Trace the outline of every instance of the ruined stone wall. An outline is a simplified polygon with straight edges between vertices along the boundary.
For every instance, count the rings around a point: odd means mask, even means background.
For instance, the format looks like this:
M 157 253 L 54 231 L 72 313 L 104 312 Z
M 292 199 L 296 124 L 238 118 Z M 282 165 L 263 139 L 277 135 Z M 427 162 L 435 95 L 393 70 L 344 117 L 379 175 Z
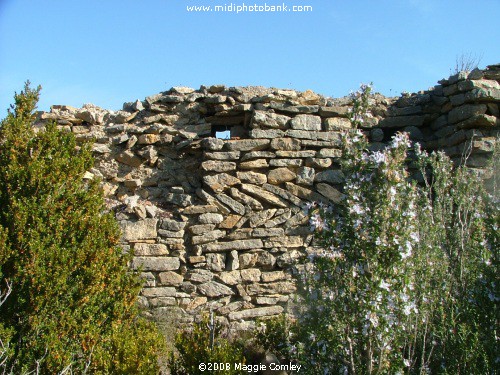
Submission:
M 42 127 L 46 121 L 57 121 L 61 128 L 74 133 L 79 141 L 94 139 L 95 167 L 87 173 L 86 178 L 100 178 L 109 208 L 114 210 L 123 230 L 123 247 L 135 253 L 131 268 L 142 268 L 145 284 L 140 300 L 157 320 L 172 315 L 172 309 L 177 310 L 180 321 L 189 322 L 202 311 L 213 309 L 221 319 L 235 329 L 247 328 L 254 318 L 279 314 L 288 308 L 295 286 L 290 270 L 299 258 L 317 250 L 303 206 L 312 201 L 340 204 L 343 176 L 339 165 L 341 132 L 351 127 L 347 115 L 352 102 L 348 97 L 339 99 L 326 98 L 309 91 L 303 92 L 256 87 L 236 88 L 216 85 L 195 90 L 180 86 L 132 103 L 125 103 L 122 111 L 114 112 L 87 105 L 80 109 L 60 105 L 52 107 L 49 113 L 40 113 L 35 126 Z M 500 68 L 497 64 L 483 71 L 478 70 L 453 76 L 427 91 L 391 99 L 376 94 L 371 100 L 371 117 L 363 123 L 362 130 L 368 135 L 373 149 L 382 149 L 396 131 L 406 131 L 427 150 L 443 150 L 458 161 L 470 148 L 468 165 L 482 173 L 492 153 L 499 129 Z M 221 139 L 214 137 L 224 130 L 230 131 L 231 139 Z

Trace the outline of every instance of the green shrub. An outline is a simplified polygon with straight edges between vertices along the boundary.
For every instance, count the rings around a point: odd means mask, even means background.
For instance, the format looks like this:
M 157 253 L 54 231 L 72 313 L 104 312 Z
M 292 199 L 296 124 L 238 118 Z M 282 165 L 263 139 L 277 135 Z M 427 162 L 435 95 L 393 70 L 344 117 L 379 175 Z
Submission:
M 3 346 L 10 349 L 4 353 L 3 370 L 18 374 L 33 372 L 40 373 L 81 372 L 106 374 L 113 373 L 158 373 L 157 353 L 162 349 L 162 339 L 153 325 L 140 318 L 136 300 L 141 284 L 138 274 L 131 272 L 127 266 L 131 256 L 118 247 L 119 229 L 112 215 L 107 213 L 97 180 L 83 181 L 83 174 L 93 166 L 90 143 L 78 147 L 72 134 L 58 131 L 55 124 L 46 125 L 46 130 L 34 133 L 32 123 L 40 89 L 32 90 L 28 83 L 20 94 L 15 94 L 15 104 L 1 124 L 0 133 L 0 286 L 4 292 L 8 284 L 12 291 L 0 308 L 0 333 Z
M 364 134 L 355 129 L 344 137 L 342 167 L 346 176 L 344 204 L 339 207 L 311 206 L 311 224 L 324 250 L 308 262 L 300 275 L 302 283 L 302 305 L 296 335 L 299 362 L 303 364 L 308 374 L 340 373 L 383 374 L 409 373 L 474 374 L 489 374 L 498 372 L 498 324 L 499 320 L 498 261 L 499 252 L 498 231 L 500 213 L 498 198 L 485 192 L 481 181 L 466 167 L 454 168 L 450 160 L 443 153 L 427 154 L 417 147 L 412 151 L 406 134 L 396 134 L 388 148 L 370 153 Z M 407 165 L 411 151 L 421 169 L 424 187 L 410 180 Z M 355 112 L 364 109 L 370 86 L 364 86 L 355 96 Z M 364 113 L 356 112 L 350 118 L 355 128 L 363 119 Z
M 175 342 L 175 348 L 178 353 L 172 353 L 169 359 L 169 367 L 172 375 L 221 374 L 228 375 L 247 374 L 248 372 L 241 369 L 236 369 L 234 364 L 245 364 L 246 360 L 243 354 L 243 347 L 234 341 L 223 338 L 219 335 L 221 326 L 217 324 L 211 325 L 208 317 L 204 317 L 202 321 L 194 324 L 192 330 L 181 330 L 176 337 Z M 217 367 L 208 367 L 210 363 L 215 366 L 223 365 L 224 370 L 222 371 Z M 203 371 L 199 368 L 200 364 L 206 364 L 207 368 Z M 211 326 L 213 327 L 213 342 L 211 339 Z M 226 364 L 229 364 L 228 370 Z

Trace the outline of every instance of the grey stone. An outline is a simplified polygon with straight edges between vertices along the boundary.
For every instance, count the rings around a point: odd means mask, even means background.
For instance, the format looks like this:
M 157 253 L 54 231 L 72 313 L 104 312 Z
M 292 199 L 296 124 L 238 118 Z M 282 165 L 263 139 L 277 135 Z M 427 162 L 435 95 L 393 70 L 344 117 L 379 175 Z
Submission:
M 264 174 L 251 171 L 238 171 L 237 174 L 238 179 L 245 182 L 250 182 L 248 183 L 259 185 L 263 184 L 267 182 L 267 176 Z
M 274 128 L 283 129 L 287 129 L 287 124 L 290 119 L 291 118 L 287 116 L 269 112 L 256 110 L 253 114 L 251 125 L 253 127 L 261 127 L 259 126 Z
M 165 271 L 167 272 L 162 272 L 159 274 L 160 282 L 163 285 L 172 285 L 177 286 L 181 284 L 184 280 L 183 276 L 175 272 L 171 271 Z
M 233 271 L 239 269 L 239 258 L 238 251 L 234 250 L 227 255 L 227 262 L 226 269 L 230 271 Z
M 330 117 L 332 118 L 327 118 L 324 120 L 325 128 L 326 131 L 333 131 L 346 130 L 351 128 L 352 126 L 351 122 L 348 119 L 339 117 Z
M 235 140 L 227 141 L 226 146 L 229 151 L 254 151 L 267 149 L 270 143 L 270 139 L 247 139 L 245 140 Z
M 226 233 L 227 232 L 219 230 L 215 230 L 213 231 L 209 231 L 197 236 L 193 236 L 192 239 L 192 244 L 195 245 L 202 244 L 210 242 L 213 242 L 220 238 L 224 237 Z
M 162 297 L 174 297 L 176 294 L 176 289 L 173 287 L 154 287 L 152 288 L 145 288 L 143 289 L 141 294 L 145 297 L 149 298 Z
M 211 270 L 216 272 L 220 272 L 224 270 L 225 268 L 225 254 L 224 254 L 211 253 L 206 255 L 206 257 L 207 267 Z
M 241 278 L 244 282 L 256 282 L 260 281 L 261 271 L 258 269 L 254 268 L 250 268 L 248 269 L 244 269 L 240 270 Z
M 223 173 L 212 176 L 203 176 L 203 182 L 208 186 L 216 193 L 221 192 L 230 187 L 240 183 L 240 172 L 237 172 L 237 178 L 226 173 Z
M 225 143 L 224 140 L 216 138 L 205 138 L 201 143 L 202 147 L 207 150 L 213 151 L 217 151 L 222 149 Z
M 186 207 L 191 205 L 192 203 L 192 195 L 173 193 L 171 193 L 166 195 L 164 199 L 165 199 L 166 202 L 174 204 L 181 207 Z
M 204 155 L 205 158 L 213 160 L 237 160 L 240 158 L 241 152 L 237 151 L 232 151 L 234 152 L 205 152 Z
M 255 185 L 247 184 L 242 184 L 241 189 L 245 192 L 272 205 L 285 208 L 287 207 L 287 204 L 280 198 Z
M 131 264 L 131 269 L 141 269 L 145 271 L 162 271 L 177 270 L 180 266 L 180 262 L 179 258 L 175 257 L 134 257 Z
M 212 281 L 210 281 L 210 282 L 198 285 L 198 290 L 204 295 L 208 297 L 218 297 L 226 295 L 234 295 L 234 292 L 228 287 L 222 284 Z
M 321 118 L 318 116 L 306 114 L 300 114 L 295 117 L 290 121 L 290 125 L 292 129 L 298 130 L 302 130 L 321 131 Z
M 137 241 L 139 240 L 156 238 L 157 234 L 157 227 L 158 219 L 151 219 L 147 218 L 147 219 L 136 221 L 138 222 L 121 222 L 123 238 L 126 241 Z
M 213 279 L 214 275 L 213 273 L 207 270 L 203 269 L 195 269 L 187 272 L 185 276 L 184 276 L 186 280 L 198 283 L 205 283 L 210 281 Z
M 333 187 L 325 183 L 318 183 L 316 186 L 317 191 L 321 194 L 326 197 L 334 203 L 339 204 L 343 202 L 344 196 L 342 193 Z
M 252 160 L 239 163 L 239 168 L 242 169 L 254 169 L 267 168 L 268 166 L 268 161 L 265 159 L 254 159 L 256 160 Z
M 139 167 L 143 162 L 143 160 L 132 152 L 128 150 L 126 150 L 116 156 L 116 160 L 121 163 L 124 164 L 134 167 Z
M 134 255 L 139 256 L 157 256 L 168 255 L 169 253 L 167 246 L 163 244 L 136 243 L 135 242 L 134 249 Z
M 271 306 L 269 307 L 264 307 L 252 309 L 242 310 L 244 311 L 233 312 L 229 314 L 229 319 L 232 320 L 250 319 L 267 316 L 278 315 L 284 311 L 283 307 L 279 306 Z
M 248 250 L 262 248 L 263 244 L 262 240 L 258 239 L 249 239 L 247 240 L 240 240 L 224 242 L 217 243 L 213 243 L 202 245 L 203 252 L 233 251 L 234 250 Z
M 205 161 L 201 163 L 201 168 L 206 171 L 217 172 L 225 172 L 232 171 L 236 169 L 236 163 L 234 162 L 224 161 L 220 161 L 208 160 L 210 161 Z
M 241 283 L 241 280 L 240 271 L 234 270 L 233 271 L 225 272 L 221 272 L 218 276 L 217 274 L 217 279 L 218 279 L 227 285 L 236 285 Z
M 228 196 L 222 193 L 216 194 L 216 198 L 221 202 L 226 205 L 239 215 L 244 215 L 245 213 L 245 207 L 240 203 Z
M 284 132 L 283 130 L 275 129 L 254 129 L 249 132 L 249 136 L 252 138 L 258 138 L 262 139 L 263 138 L 272 139 L 280 137 L 283 137 L 285 133 Z
M 271 141 L 270 147 L 275 150 L 292 151 L 297 151 L 301 149 L 301 144 L 300 140 L 295 139 L 291 138 L 276 138 Z
M 484 114 L 487 110 L 487 106 L 484 104 L 468 104 L 455 108 L 450 111 L 448 115 L 448 123 L 453 124 L 465 120 L 479 114 Z
M 285 167 L 281 167 L 283 168 L 279 168 L 273 169 L 268 172 L 267 179 L 270 184 L 278 185 L 284 182 L 291 181 L 295 179 L 297 175 L 292 171 Z
M 312 185 L 315 177 L 315 171 L 313 168 L 307 167 L 300 167 L 298 171 L 296 179 L 296 183 L 299 184 L 308 185 Z
M 323 171 L 316 174 L 315 179 L 316 182 L 325 182 L 333 184 L 341 184 L 345 181 L 345 177 L 342 171 L 340 170 L 325 170 L 327 171 Z
M 376 128 L 375 129 L 371 129 L 370 134 L 370 140 L 374 142 L 381 142 L 384 138 L 384 133 L 382 129 Z
M 213 213 L 204 213 L 206 214 L 202 214 L 198 217 L 198 221 L 202 224 L 217 224 L 221 223 L 224 219 L 224 218 L 221 214 Z

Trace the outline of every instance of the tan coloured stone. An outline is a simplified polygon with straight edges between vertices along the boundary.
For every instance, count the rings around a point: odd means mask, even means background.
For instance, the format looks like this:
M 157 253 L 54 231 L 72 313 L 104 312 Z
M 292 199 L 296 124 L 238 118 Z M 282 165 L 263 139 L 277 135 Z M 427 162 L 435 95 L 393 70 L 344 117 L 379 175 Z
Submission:
M 277 185 L 282 184 L 280 183 L 291 181 L 295 179 L 297 175 L 292 171 L 285 167 L 281 167 L 283 168 L 277 168 L 269 171 L 267 176 L 269 184 Z

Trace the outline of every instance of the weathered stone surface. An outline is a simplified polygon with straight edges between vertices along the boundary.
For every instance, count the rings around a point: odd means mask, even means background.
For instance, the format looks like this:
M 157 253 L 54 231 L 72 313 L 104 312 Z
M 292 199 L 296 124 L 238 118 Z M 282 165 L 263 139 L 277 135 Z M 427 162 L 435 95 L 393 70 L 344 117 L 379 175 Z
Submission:
M 263 139 L 261 138 L 273 139 L 279 137 L 283 137 L 285 133 L 284 132 L 283 130 L 275 129 L 254 129 L 249 132 L 249 136 L 252 138 L 258 138 Z
M 220 238 L 224 237 L 226 233 L 227 232 L 219 230 L 215 230 L 213 231 L 209 231 L 202 234 L 198 236 L 193 236 L 192 239 L 192 244 L 195 245 L 202 244 L 215 241 Z
M 302 166 L 304 160 L 300 159 L 273 159 L 269 161 L 269 165 L 272 167 L 298 167 Z
M 349 115 L 349 111 L 348 111 L 350 107 L 344 106 L 345 107 L 339 106 L 334 106 L 330 107 L 321 107 L 319 108 L 319 112 L 320 116 L 325 117 L 338 117 L 336 116 L 346 117 Z
M 325 182 L 333 184 L 341 184 L 345 181 L 345 177 L 342 171 L 340 170 L 325 170 L 327 171 L 323 171 L 316 174 L 315 179 L 316 182 Z
M 231 271 L 239 269 L 239 258 L 238 251 L 234 250 L 227 255 L 227 264 L 226 269 Z
M 134 245 L 134 255 L 139 256 L 157 256 L 168 255 L 169 253 L 167 246 L 163 244 L 136 243 Z
M 275 271 L 273 272 L 265 272 L 261 274 L 261 278 L 262 282 L 273 282 L 287 279 L 287 275 L 282 271 Z
M 230 175 L 226 173 L 223 173 L 212 176 L 203 176 L 203 182 L 212 189 L 215 193 L 221 192 L 228 188 L 241 182 L 240 179 Z
M 220 272 L 224 270 L 225 268 L 225 254 L 211 253 L 206 255 L 206 258 L 207 266 L 211 271 Z
M 254 318 L 267 316 L 278 315 L 284 311 L 283 307 L 279 306 L 272 306 L 268 307 L 264 307 L 252 309 L 229 313 L 229 319 L 232 320 L 253 319 Z
M 202 214 L 198 217 L 198 221 L 202 224 L 217 224 L 221 223 L 224 219 L 224 218 L 221 214 L 213 213 L 204 213 L 206 214 Z
M 333 187 L 325 183 L 319 183 L 315 186 L 319 193 L 326 197 L 334 203 L 338 204 L 342 203 L 344 196 L 342 193 Z
M 233 197 L 240 202 L 249 207 L 253 210 L 255 211 L 259 211 L 263 209 L 263 207 L 261 203 L 257 200 L 241 192 L 237 189 L 235 188 L 231 188 L 230 192 Z
M 241 152 L 237 151 L 232 151 L 234 152 L 205 152 L 204 155 L 205 158 L 213 160 L 237 160 L 240 158 Z
M 349 129 L 352 127 L 351 123 L 348 119 L 339 117 L 330 117 L 332 118 L 327 118 L 324 120 L 325 128 L 326 131 L 336 131 Z
M 224 140 L 216 138 L 204 138 L 201 144 L 204 149 L 212 151 L 217 151 L 222 149 L 225 143 Z
M 116 156 L 116 160 L 121 163 L 128 165 L 132 167 L 139 167 L 143 162 L 143 160 L 132 152 L 128 150 L 126 150 Z
M 315 171 L 313 168 L 307 167 L 300 167 L 298 171 L 296 178 L 296 183 L 299 184 L 308 185 L 312 185 L 313 182 L 315 177 Z
M 240 271 L 235 270 L 233 271 L 226 272 L 222 272 L 216 277 L 226 285 L 235 285 L 240 284 L 242 280 L 241 281 Z
M 268 166 L 268 161 L 265 159 L 255 159 L 257 160 L 252 160 L 239 163 L 239 168 L 244 169 L 254 169 L 267 168 Z
M 135 222 L 126 222 L 122 221 L 121 224 L 123 239 L 126 241 L 137 241 L 139 240 L 156 238 L 157 234 L 157 227 L 158 219 L 146 219 Z
M 256 282 L 260 281 L 261 272 L 259 269 L 253 268 L 249 268 L 251 269 L 243 269 L 239 272 L 241 272 L 241 279 L 245 282 Z
M 175 272 L 171 271 L 165 271 L 167 272 L 162 272 L 159 274 L 160 282 L 161 285 L 172 285 L 177 286 L 181 284 L 184 280 L 183 276 Z
M 295 117 L 290 121 L 290 125 L 292 129 L 301 130 L 321 131 L 321 117 L 313 115 L 305 114 L 300 114 Z
M 215 161 L 209 160 L 211 161 L 206 161 L 201 163 L 201 168 L 206 171 L 217 172 L 223 172 L 232 171 L 236 169 L 236 163 L 234 162 L 220 161 Z
M 214 276 L 215 275 L 211 272 L 207 270 L 203 269 L 195 269 L 187 272 L 185 276 L 186 280 L 198 283 L 205 283 L 212 280 Z
M 323 169 L 330 167 L 332 164 L 332 159 L 328 158 L 307 158 L 306 161 L 306 166 L 314 168 L 318 168 Z
M 291 138 L 276 138 L 271 141 L 270 147 L 275 150 L 292 151 L 297 151 L 301 149 L 301 144 L 300 140 L 295 139 Z
M 187 194 L 175 193 L 169 193 L 171 194 L 167 194 L 164 198 L 166 202 L 174 204 L 178 206 L 185 207 L 190 206 L 192 203 L 192 196 Z
M 200 292 L 208 297 L 218 297 L 226 295 L 234 295 L 234 292 L 228 287 L 222 284 L 218 283 L 214 281 L 211 281 L 206 283 L 198 285 L 198 289 Z
M 497 117 L 484 114 L 479 114 L 457 124 L 456 125 L 458 129 L 466 129 L 478 127 L 494 127 L 500 125 L 500 121 Z
M 242 184 L 241 189 L 245 192 L 272 205 L 285 208 L 287 207 L 287 204 L 280 198 L 255 185 L 247 184 Z
M 263 184 L 267 182 L 267 176 L 264 174 L 251 171 L 246 171 L 242 172 L 238 171 L 237 173 L 238 181 L 248 182 L 249 183 L 259 185 Z
M 160 221 L 160 228 L 163 229 L 171 231 L 179 231 L 183 230 L 186 226 L 187 222 L 178 221 L 165 218 Z
M 213 252 L 224 251 L 257 249 L 263 247 L 263 242 L 259 239 L 250 239 L 246 240 L 240 240 L 224 242 L 206 244 L 201 246 L 204 252 Z
M 253 115 L 251 125 L 253 127 L 261 127 L 259 126 L 274 128 L 283 129 L 287 129 L 287 124 L 291 117 L 274 113 L 268 113 L 270 112 L 256 110 Z
M 240 203 L 228 196 L 222 193 L 216 194 L 216 198 L 221 202 L 230 208 L 231 210 L 240 215 L 244 215 L 245 213 L 245 207 Z
M 227 141 L 226 148 L 230 151 L 250 151 L 263 150 L 268 147 L 270 143 L 270 139 L 248 139 L 244 140 L 235 140 Z
M 319 194 L 314 191 L 294 184 L 289 182 L 288 181 L 285 185 L 287 190 L 294 195 L 298 197 L 312 202 L 315 201 L 319 202 L 324 201 L 324 198 Z
M 140 144 L 144 144 L 148 145 L 150 144 L 154 144 L 160 141 L 160 136 L 157 134 L 143 134 L 138 137 L 138 143 Z
M 468 104 L 453 109 L 449 112 L 448 117 L 448 123 L 453 124 L 465 120 L 474 116 L 486 113 L 488 107 L 484 104 L 478 104 L 476 105 Z
M 144 288 L 141 294 L 145 297 L 151 298 L 160 297 L 174 297 L 176 294 L 176 289 L 173 287 L 155 287 L 151 288 Z
M 269 183 L 271 184 L 278 185 L 284 182 L 293 181 L 296 177 L 296 173 L 285 167 L 281 168 L 278 168 L 270 170 L 267 177 Z
M 235 227 L 242 217 L 241 215 L 229 215 L 219 224 L 219 228 L 227 229 L 231 229 Z
M 145 271 L 163 271 L 176 270 L 180 267 L 180 263 L 179 258 L 175 257 L 148 257 L 142 256 L 140 257 L 134 257 L 131 264 L 132 269 L 141 269 Z

